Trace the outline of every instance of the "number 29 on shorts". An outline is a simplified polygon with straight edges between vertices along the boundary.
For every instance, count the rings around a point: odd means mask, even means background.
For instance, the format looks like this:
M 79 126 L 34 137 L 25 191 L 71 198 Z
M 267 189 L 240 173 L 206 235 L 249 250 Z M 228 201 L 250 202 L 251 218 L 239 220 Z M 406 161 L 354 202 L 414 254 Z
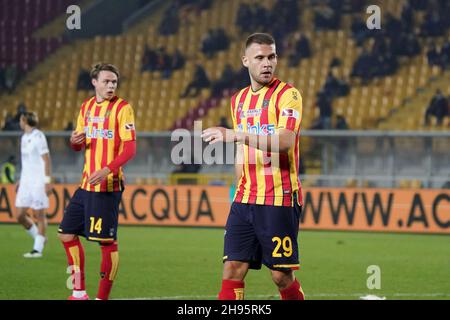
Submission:
M 279 237 L 274 237 L 272 238 L 272 242 L 276 243 L 276 245 L 272 253 L 272 256 L 278 258 L 283 256 L 287 257 L 291 256 L 293 252 L 292 246 L 292 242 L 291 237 L 287 236 L 282 239 Z M 280 252 L 280 249 L 282 249 L 282 252 Z

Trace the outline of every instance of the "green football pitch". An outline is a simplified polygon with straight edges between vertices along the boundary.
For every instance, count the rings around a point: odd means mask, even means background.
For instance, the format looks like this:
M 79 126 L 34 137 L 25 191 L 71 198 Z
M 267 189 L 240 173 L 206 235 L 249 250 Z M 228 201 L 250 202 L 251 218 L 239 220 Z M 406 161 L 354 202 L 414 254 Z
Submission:
M 357 299 L 367 294 L 394 299 L 450 299 L 450 237 L 441 235 L 421 235 L 347 232 L 301 231 L 299 238 L 301 258 L 301 268 L 296 273 L 302 284 L 307 299 Z M 111 299 L 215 299 L 221 283 L 223 230 L 219 229 L 157 227 L 136 227 L 120 226 L 119 232 L 120 269 L 111 295 Z M 3 224 L 0 227 L 0 299 L 66 299 L 72 292 L 65 286 L 68 278 L 65 253 L 56 236 L 56 226 L 49 226 L 48 242 L 42 259 L 25 259 L 21 255 L 31 249 L 31 239 L 20 226 Z M 246 299 L 279 299 L 278 293 L 271 281 L 268 269 L 264 267 L 260 270 L 251 270 L 246 279 Z M 87 289 L 91 298 L 95 297 L 99 278 L 100 250 L 97 244 L 83 241 L 86 254 L 86 273 Z M 369 289 L 367 283 L 376 284 L 373 277 L 378 274 L 368 273 L 369 266 L 379 266 L 380 289 Z

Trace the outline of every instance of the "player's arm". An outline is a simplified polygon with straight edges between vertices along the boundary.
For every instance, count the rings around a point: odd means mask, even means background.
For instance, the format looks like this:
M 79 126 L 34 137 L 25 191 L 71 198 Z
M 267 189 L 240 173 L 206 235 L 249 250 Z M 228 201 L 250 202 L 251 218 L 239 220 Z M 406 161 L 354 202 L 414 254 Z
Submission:
M 235 185 L 238 187 L 241 176 L 242 176 L 244 159 L 244 150 L 243 145 L 239 144 L 236 144 L 235 165 Z M 231 99 L 230 110 L 232 122 L 232 125 L 235 131 L 238 127 L 237 124 L 235 110 L 237 94 L 235 94 Z
M 123 166 L 129 161 L 136 155 L 136 139 L 135 122 L 133 109 L 130 105 L 126 105 L 118 114 L 119 124 L 119 135 L 120 139 L 123 143 L 123 151 L 119 154 L 120 155 L 107 165 L 107 167 L 111 172 L 116 173 L 118 172 L 119 168 Z
M 113 161 L 108 164 L 103 168 L 93 173 L 88 179 L 88 183 L 95 185 L 101 182 L 105 177 L 111 173 L 117 174 L 119 168 L 126 164 L 130 160 L 135 157 L 136 151 L 136 141 L 124 141 L 124 146 L 122 151 Z
M 236 187 L 239 183 L 239 181 L 242 175 L 243 168 L 244 154 L 244 149 L 242 144 L 237 144 L 236 147 L 235 166 L 235 181 Z
M 46 138 L 44 134 L 39 135 L 38 146 L 38 151 L 44 162 L 44 166 L 45 184 L 46 192 L 49 193 L 51 189 L 51 163 L 50 154 Z
M 283 128 L 276 131 L 273 135 L 269 136 L 253 134 L 242 132 L 236 132 L 233 130 L 220 127 L 212 127 L 203 131 L 202 136 L 203 140 L 211 144 L 219 142 L 236 142 L 239 144 L 244 144 L 257 149 L 268 152 L 286 152 L 294 145 L 296 134 L 293 130 Z
M 45 172 L 45 176 L 47 177 L 51 177 L 51 159 L 49 153 L 44 153 L 46 154 L 41 155 L 44 162 Z
M 106 166 L 110 171 L 110 172 L 117 173 L 120 167 L 124 166 L 127 162 L 134 158 L 136 154 L 136 142 L 135 140 L 132 140 L 124 142 L 124 147 L 122 152 L 121 152 L 117 158 L 116 158 Z
M 44 162 L 45 178 L 45 180 L 46 192 L 49 193 L 51 189 L 51 175 L 52 177 L 51 170 L 52 172 L 51 165 L 51 160 L 49 152 L 44 154 L 41 155 L 41 156 Z
M 267 152 L 287 152 L 294 145 L 296 136 L 299 131 L 301 119 L 302 106 L 300 93 L 293 88 L 286 91 L 281 98 L 279 102 L 279 121 L 275 130 L 271 135 L 260 135 L 249 133 L 236 131 L 220 127 L 215 127 L 204 130 L 202 136 L 205 141 L 211 144 L 219 142 L 235 142 Z
M 82 132 L 73 131 L 71 135 L 70 141 L 70 145 L 73 150 L 78 152 L 79 151 L 83 150 L 85 147 L 85 142 L 86 142 L 85 138 L 85 134 L 86 133 Z
M 77 121 L 77 125 L 76 129 L 72 132 L 70 139 L 70 145 L 73 150 L 78 152 L 85 148 L 86 140 L 85 134 L 84 131 L 84 122 L 82 112 L 82 110 L 80 110 Z
M 252 134 L 241 132 L 237 132 L 233 140 L 241 144 L 245 144 L 251 147 L 267 152 L 287 152 L 294 144 L 296 136 L 294 132 L 288 129 L 278 129 L 277 132 L 270 136 Z

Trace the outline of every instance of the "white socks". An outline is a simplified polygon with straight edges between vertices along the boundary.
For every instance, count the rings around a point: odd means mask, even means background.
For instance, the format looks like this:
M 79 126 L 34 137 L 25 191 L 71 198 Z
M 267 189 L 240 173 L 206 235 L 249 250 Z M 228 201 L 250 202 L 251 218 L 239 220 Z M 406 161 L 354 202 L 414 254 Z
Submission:
M 30 229 L 26 230 L 27 234 L 28 233 L 34 240 L 38 234 L 38 229 L 36 225 L 36 224 L 33 223 Z
M 41 253 L 42 253 L 44 248 L 44 244 L 46 239 L 45 237 L 39 234 L 37 234 L 35 238 L 34 244 L 34 248 L 33 249 Z
M 46 238 L 38 233 L 38 229 L 36 225 L 37 224 L 33 224 L 30 229 L 26 230 L 26 231 L 34 240 L 34 245 L 33 249 L 41 253 L 43 252 L 44 246 L 46 239 Z
M 73 294 L 72 292 L 73 297 L 78 298 L 82 298 L 85 294 L 86 296 L 86 292 L 84 289 L 83 291 L 79 290 L 73 290 Z

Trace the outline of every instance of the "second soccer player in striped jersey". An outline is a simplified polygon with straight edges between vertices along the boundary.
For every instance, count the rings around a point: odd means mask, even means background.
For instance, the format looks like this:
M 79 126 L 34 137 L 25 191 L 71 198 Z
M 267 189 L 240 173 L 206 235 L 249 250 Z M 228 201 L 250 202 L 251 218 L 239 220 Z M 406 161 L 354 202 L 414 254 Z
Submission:
M 303 300 L 304 296 L 301 286 L 293 271 L 299 268 L 298 245 L 297 240 L 300 216 L 303 204 L 300 182 L 298 178 L 299 160 L 299 135 L 302 112 L 302 98 L 298 90 L 274 77 L 277 60 L 275 41 L 269 34 L 256 33 L 247 39 L 242 60 L 243 64 L 249 71 L 251 85 L 243 89 L 231 98 L 231 111 L 234 130 L 218 127 L 205 129 L 202 135 L 205 141 L 212 143 L 223 142 L 237 142 L 236 169 L 237 189 L 225 229 L 224 250 L 224 266 L 221 291 L 218 298 L 222 300 L 244 299 L 244 279 L 249 269 L 260 269 L 262 263 L 271 270 L 272 278 L 278 288 L 282 300 Z
M 119 72 L 117 68 L 110 64 L 101 63 L 96 65 L 91 72 L 92 83 L 95 88 L 95 96 L 85 101 L 82 105 L 78 117 L 76 130 L 72 133 L 70 141 L 72 148 L 76 151 L 85 150 L 85 161 L 80 188 L 76 191 L 65 211 L 64 216 L 59 228 L 59 238 L 63 243 L 72 271 L 74 290 L 68 300 L 87 300 L 88 296 L 85 289 L 84 270 L 84 250 L 78 236 L 84 236 L 87 240 L 98 242 L 101 248 L 102 258 L 100 273 L 101 278 L 97 295 L 97 299 L 104 300 L 108 299 L 115 278 L 118 270 L 119 258 L 117 240 L 118 214 L 119 206 L 124 188 L 124 178 L 122 168 L 136 153 L 136 138 L 133 109 L 128 102 L 114 95 L 119 79 Z

